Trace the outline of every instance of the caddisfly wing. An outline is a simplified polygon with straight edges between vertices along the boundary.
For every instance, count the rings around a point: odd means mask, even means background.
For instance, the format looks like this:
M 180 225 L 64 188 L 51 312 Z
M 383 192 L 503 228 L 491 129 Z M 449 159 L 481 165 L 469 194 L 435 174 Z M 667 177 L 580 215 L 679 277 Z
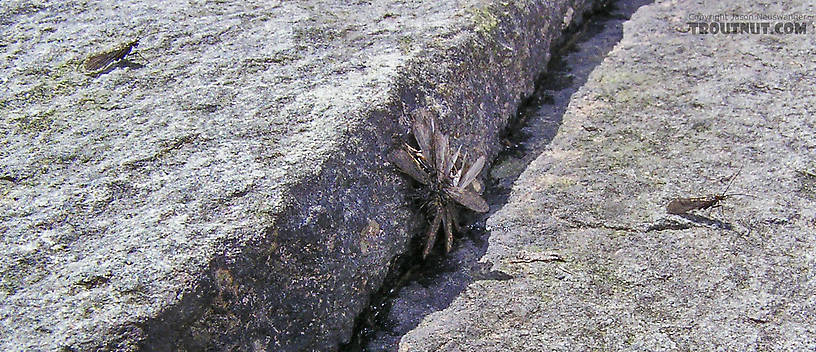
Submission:
M 403 147 L 396 149 L 389 154 L 389 160 L 399 167 L 401 171 L 423 184 L 428 184 L 429 180 L 429 175 L 424 171 L 422 169 L 419 163 L 414 156 Z
M 459 203 L 468 208 L 475 211 L 480 212 L 487 212 L 489 209 L 489 207 L 485 200 L 475 193 L 471 191 L 465 189 L 452 187 L 447 187 L 446 191 L 451 197 Z
M 464 177 L 458 185 L 460 188 L 464 188 L 471 184 L 481 171 L 484 166 L 485 162 L 485 156 L 480 156 L 477 160 L 468 170 Z

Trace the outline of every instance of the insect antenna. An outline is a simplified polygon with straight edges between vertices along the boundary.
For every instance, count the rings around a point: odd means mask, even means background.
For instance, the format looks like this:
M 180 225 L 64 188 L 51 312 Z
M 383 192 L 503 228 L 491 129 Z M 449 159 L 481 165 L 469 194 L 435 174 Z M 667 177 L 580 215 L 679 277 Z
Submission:
M 744 167 L 744 163 L 740 168 L 730 179 L 730 180 L 728 184 L 724 190 L 721 194 L 715 197 L 719 199 L 724 199 L 733 195 L 739 195 L 737 194 L 726 194 L 731 185 L 732 185 L 739 174 L 740 174 Z M 722 217 L 722 208 L 720 208 L 720 214 Z
M 131 53 L 137 56 L 141 59 L 145 61 L 147 63 L 149 63 L 149 60 L 148 60 L 144 57 L 138 52 L 135 52 L 135 51 Z
M 754 198 L 758 198 L 759 197 L 750 194 L 738 193 L 733 193 L 729 194 L 723 194 L 723 196 L 728 196 L 726 197 L 735 196 L 745 196 Z
M 719 194 L 724 197 L 726 193 L 737 177 L 740 174 L 744 167 L 744 166 L 745 165 L 741 166 L 739 170 L 731 177 L 729 182 L 727 186 L 723 192 Z

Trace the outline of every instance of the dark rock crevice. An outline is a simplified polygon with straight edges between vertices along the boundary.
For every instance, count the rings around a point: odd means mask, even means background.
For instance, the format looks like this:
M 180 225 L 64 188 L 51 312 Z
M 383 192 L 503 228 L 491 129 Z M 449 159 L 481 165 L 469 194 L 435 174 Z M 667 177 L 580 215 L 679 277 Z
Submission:
M 250 243 L 225 243 L 220 247 L 228 249 L 216 258 L 194 288 L 181 294 L 182 302 L 159 317 L 142 324 L 145 338 L 141 349 L 194 349 L 217 350 L 263 346 L 276 350 L 332 350 L 351 339 L 353 316 L 362 311 L 369 301 L 369 295 L 380 287 L 389 269 L 416 262 L 408 239 L 424 224 L 419 212 L 406 213 L 406 182 L 383 157 L 393 145 L 393 136 L 407 133 L 407 121 L 392 117 L 408 115 L 418 108 L 428 108 L 439 113 L 442 128 L 471 153 L 485 153 L 492 156 L 499 152 L 499 135 L 521 99 L 534 89 L 531 78 L 540 70 L 536 64 L 549 56 L 548 49 L 557 36 L 554 25 L 567 9 L 536 4 L 524 9 L 511 6 L 487 9 L 476 17 L 500 13 L 508 18 L 496 19 L 495 27 L 478 29 L 478 34 L 440 52 L 429 51 L 405 67 L 389 102 L 383 107 L 369 112 L 363 123 L 347 127 L 346 141 L 313 177 L 291 186 L 291 202 L 276 218 L 281 220 Z M 479 266 L 468 273 L 469 278 L 502 279 L 504 275 Z M 377 224 L 377 234 L 367 234 L 372 221 Z M 437 257 L 428 263 L 435 267 L 444 259 Z M 499 48 L 507 45 L 517 47 L 509 51 Z M 580 2 L 575 7 L 587 6 Z

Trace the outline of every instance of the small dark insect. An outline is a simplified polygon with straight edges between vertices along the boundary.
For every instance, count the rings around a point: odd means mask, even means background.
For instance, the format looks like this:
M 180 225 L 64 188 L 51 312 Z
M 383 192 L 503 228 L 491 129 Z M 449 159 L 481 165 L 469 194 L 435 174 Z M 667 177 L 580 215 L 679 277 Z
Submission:
M 679 215 L 688 213 L 689 211 L 696 210 L 703 210 L 720 206 L 718 203 L 730 196 L 725 194 L 741 171 L 742 171 L 742 167 L 731 177 L 727 186 L 723 192 L 719 194 L 702 197 L 682 198 L 676 198 L 669 203 L 666 208 L 667 213 Z
M 113 63 L 121 60 L 131 53 L 131 51 L 139 45 L 139 39 L 122 45 L 116 49 L 89 57 L 84 62 L 83 67 L 86 72 L 95 73 L 103 70 Z
M 436 240 L 437 234 L 441 227 L 446 237 L 445 248 L 447 254 L 451 250 L 454 230 L 461 231 L 457 219 L 460 205 L 477 212 L 487 212 L 490 206 L 475 192 L 468 188 L 480 173 L 485 163 L 485 157 L 481 156 L 470 166 L 466 168 L 465 157 L 460 158 L 461 145 L 453 154 L 449 146 L 448 137 L 444 135 L 436 128 L 434 120 L 426 110 L 416 115 L 411 125 L 419 150 L 405 143 L 390 153 L 389 158 L 404 173 L 410 176 L 421 184 L 419 193 L 430 220 L 430 225 L 426 234 L 427 239 L 422 252 L 423 259 L 429 254 Z

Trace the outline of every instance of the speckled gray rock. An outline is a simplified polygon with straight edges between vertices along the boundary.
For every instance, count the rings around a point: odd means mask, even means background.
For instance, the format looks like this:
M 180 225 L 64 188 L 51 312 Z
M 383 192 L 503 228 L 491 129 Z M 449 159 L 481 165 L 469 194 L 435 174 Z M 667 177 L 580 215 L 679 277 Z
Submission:
M 581 0 L 511 3 L 482 0 L 452 3 L 374 1 L 355 4 L 322 1 L 49 3 L 7 2 L 0 3 L 0 84 L 0 131 L 0 228 L 3 238 L 0 268 L 0 345 L 3 350 L 118 350 L 217 349 L 332 350 L 350 336 L 353 320 L 382 281 L 392 258 L 406 248 L 414 219 L 405 199 L 406 181 L 383 159 L 395 133 L 406 133 L 405 114 L 424 106 L 442 114 L 443 129 L 473 153 L 495 154 L 497 135 L 548 59 L 549 45 L 571 19 L 578 18 L 590 2 Z M 84 58 L 139 37 L 135 54 L 95 78 L 77 71 Z
M 814 200 L 816 180 L 816 75 L 816 39 L 812 22 L 807 24 L 807 35 L 704 35 L 690 33 L 686 24 L 690 14 L 809 14 L 816 10 L 812 2 L 790 1 L 782 5 L 752 5 L 734 1 L 706 2 L 667 1 L 642 7 L 625 26 L 624 38 L 591 75 L 586 85 L 573 97 L 556 138 L 516 181 L 509 203 L 489 218 L 490 244 L 482 261 L 514 277 L 509 280 L 482 280 L 471 283 L 447 309 L 432 314 L 401 340 L 400 351 L 585 351 L 594 350 L 677 351 L 815 350 L 816 346 L 816 241 Z M 666 204 L 676 196 L 699 196 L 722 192 L 729 180 L 742 167 L 728 193 L 750 194 L 726 198 L 721 208 L 681 216 L 666 214 Z

